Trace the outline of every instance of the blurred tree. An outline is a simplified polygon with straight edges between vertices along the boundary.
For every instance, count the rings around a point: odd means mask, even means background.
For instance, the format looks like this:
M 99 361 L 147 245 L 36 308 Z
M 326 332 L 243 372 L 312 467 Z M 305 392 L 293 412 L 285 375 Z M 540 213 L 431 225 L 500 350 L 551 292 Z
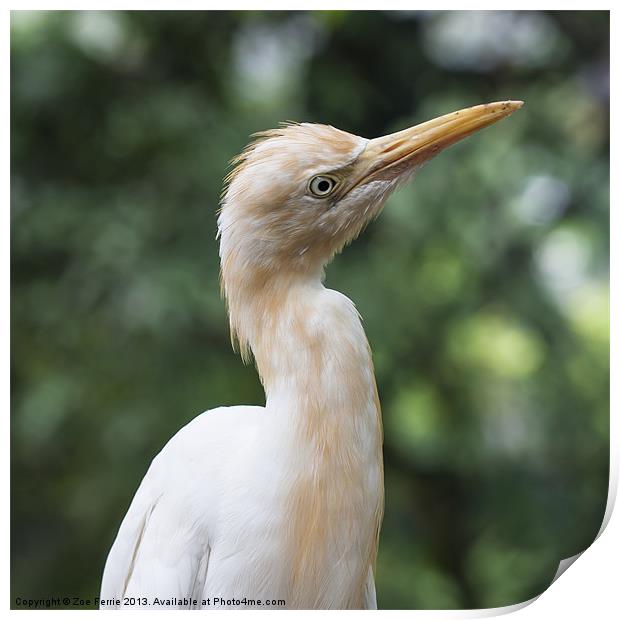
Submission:
M 230 347 L 224 306 L 219 298 L 215 211 L 227 161 L 243 147 L 251 133 L 289 119 L 325 122 L 371 137 L 474 103 L 511 98 L 525 99 L 526 107 L 506 123 L 446 152 L 389 202 L 383 216 L 329 269 L 328 284 L 350 296 L 360 308 L 373 349 L 384 412 L 387 502 L 378 566 L 378 605 L 385 608 L 447 608 L 509 605 L 539 594 L 552 579 L 559 560 L 584 549 L 597 533 L 605 507 L 608 479 L 608 394 L 609 14 L 605 12 L 17 12 L 12 13 L 11 61 L 12 167 L 12 596 L 96 595 L 107 550 L 147 464 L 171 435 L 201 411 L 220 404 L 263 403 L 262 389 L 252 368 L 242 366 Z

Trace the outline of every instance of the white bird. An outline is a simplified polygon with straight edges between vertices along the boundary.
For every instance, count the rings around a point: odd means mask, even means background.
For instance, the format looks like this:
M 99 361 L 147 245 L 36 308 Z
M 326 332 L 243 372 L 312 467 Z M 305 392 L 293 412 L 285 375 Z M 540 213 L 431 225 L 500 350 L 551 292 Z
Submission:
M 379 213 L 388 195 L 421 165 L 445 147 L 517 110 L 523 102 L 508 101 L 470 107 L 384 137 L 368 140 L 322 124 L 290 124 L 263 133 L 238 156 L 224 192 L 218 221 L 222 287 L 227 302 L 232 336 L 246 360 L 253 355 L 266 395 L 266 406 L 221 407 L 199 415 L 173 437 L 153 461 L 132 502 L 107 559 L 101 590 L 101 607 L 236 608 L 273 606 L 301 609 L 332 609 L 377 608 L 373 572 L 383 508 L 383 478 L 381 417 L 370 349 L 354 304 L 347 297 L 323 286 L 324 269 L 328 262 Z

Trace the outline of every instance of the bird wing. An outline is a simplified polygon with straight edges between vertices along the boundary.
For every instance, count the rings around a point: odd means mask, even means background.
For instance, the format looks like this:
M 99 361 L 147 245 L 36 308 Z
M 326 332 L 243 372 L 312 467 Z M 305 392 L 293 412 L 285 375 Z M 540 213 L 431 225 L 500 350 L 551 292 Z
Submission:
M 123 607 L 143 607 L 182 608 L 200 607 L 208 568 L 209 549 L 199 544 L 188 531 L 176 531 L 169 527 L 171 523 L 169 516 L 174 510 L 174 502 L 164 496 L 153 496 L 143 484 L 137 493 L 122 523 L 115 541 L 109 553 L 104 571 L 101 590 L 101 601 L 116 601 L 110 605 L 102 604 L 104 608 Z
M 200 606 L 206 580 L 210 555 L 209 542 L 210 517 L 213 506 L 212 497 L 215 471 L 223 460 L 223 455 L 232 443 L 241 441 L 243 433 L 239 429 L 251 428 L 262 409 L 258 407 L 233 407 L 210 410 L 195 418 L 173 437 L 154 460 L 133 499 L 108 556 L 104 571 L 101 590 L 101 601 L 118 600 L 120 604 L 101 604 L 106 608 L 123 606 L 126 598 L 147 599 L 147 606 L 168 607 L 191 607 L 192 604 L 173 602 L 169 605 L 152 604 L 154 599 L 195 599 Z
M 130 508 L 122 522 L 119 531 L 107 558 L 102 581 L 101 594 L 101 600 L 122 600 L 124 596 L 133 573 L 142 540 L 150 517 L 157 503 L 149 500 L 148 494 L 141 485 L 132 502 Z

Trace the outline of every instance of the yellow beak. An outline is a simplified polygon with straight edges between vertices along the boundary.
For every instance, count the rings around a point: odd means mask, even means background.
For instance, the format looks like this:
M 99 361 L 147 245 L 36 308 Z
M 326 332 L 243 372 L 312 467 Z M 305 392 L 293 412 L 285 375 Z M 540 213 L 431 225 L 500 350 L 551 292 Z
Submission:
M 494 123 L 508 116 L 523 105 L 523 101 L 505 101 L 479 105 L 454 112 L 389 135 L 370 140 L 355 164 L 359 166 L 360 176 L 356 186 L 377 179 L 386 180 L 394 179 L 404 172 L 429 160 L 445 148 L 468 136 L 476 131 Z

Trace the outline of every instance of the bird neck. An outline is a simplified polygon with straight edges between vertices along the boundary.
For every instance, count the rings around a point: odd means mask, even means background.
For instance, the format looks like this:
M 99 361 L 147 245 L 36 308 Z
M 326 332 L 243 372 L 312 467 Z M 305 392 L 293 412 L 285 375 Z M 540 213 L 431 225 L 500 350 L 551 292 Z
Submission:
M 368 440 L 367 450 L 380 450 L 382 439 L 379 403 L 370 349 L 356 307 L 346 296 L 322 286 L 322 273 L 296 273 L 291 270 L 282 270 L 279 274 L 261 272 L 249 269 L 240 270 L 226 269 L 223 264 L 223 285 L 227 300 L 232 334 L 246 360 L 253 355 L 265 391 L 267 409 L 274 419 L 284 416 L 281 427 L 301 430 L 306 441 L 325 442 L 329 433 L 332 446 L 341 440 L 344 447 Z
M 318 277 L 283 279 L 269 283 L 260 289 L 241 291 L 229 306 L 231 321 L 240 339 L 250 346 L 266 392 L 266 407 L 262 439 L 272 458 L 283 465 L 286 490 L 282 501 L 286 508 L 286 557 L 298 606 L 309 605 L 302 593 L 313 592 L 328 599 L 311 599 L 314 605 L 329 607 L 339 594 L 330 591 L 325 580 L 332 567 L 341 562 L 347 567 L 350 594 L 343 607 L 360 608 L 370 568 L 374 562 L 383 503 L 382 434 L 379 404 L 370 351 L 358 314 L 352 302 L 342 294 L 325 288 Z
M 366 409 L 371 402 L 373 409 L 378 409 L 375 380 L 370 349 L 354 304 L 344 295 L 324 287 L 319 276 L 282 275 L 261 283 L 259 278 L 252 278 L 253 286 L 244 290 L 237 289 L 234 297 L 228 296 L 231 327 L 246 360 L 251 350 L 265 390 L 268 405 L 285 400 L 307 405 L 322 414 L 338 411 L 344 415 L 348 409 L 357 412 Z

